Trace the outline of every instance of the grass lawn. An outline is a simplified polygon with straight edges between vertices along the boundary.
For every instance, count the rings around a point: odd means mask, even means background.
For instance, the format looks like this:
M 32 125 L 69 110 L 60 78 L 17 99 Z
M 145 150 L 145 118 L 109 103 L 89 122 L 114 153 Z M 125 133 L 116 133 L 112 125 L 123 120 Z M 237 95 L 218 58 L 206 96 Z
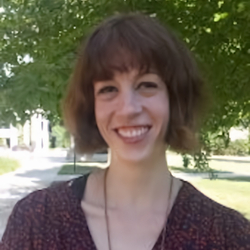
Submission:
M 237 158 L 233 159 L 227 159 L 227 157 L 223 158 L 218 157 L 214 156 L 215 157 L 209 160 L 209 164 L 210 168 L 216 171 L 230 173 L 228 172 L 239 174 L 245 173 L 246 174 L 250 174 L 250 162 L 249 158 L 244 159 L 244 157 L 241 157 L 242 160 L 237 160 Z M 189 172 L 197 172 L 196 170 L 191 167 L 186 170 L 183 167 L 182 156 L 172 152 L 167 152 L 166 155 L 169 166 L 175 166 L 175 171 L 191 173 Z
M 222 160 L 216 159 L 218 160 L 213 159 L 212 161 L 211 159 L 209 164 L 211 168 L 220 171 L 226 171 L 235 173 L 239 174 L 240 173 L 250 174 L 250 161 L 236 161 L 232 160 L 230 161 L 223 159 L 225 160 L 220 159 Z
M 16 170 L 19 166 L 20 168 L 20 164 L 17 160 L 10 158 L 4 157 L 0 157 L 0 175 L 1 175 L 5 173 L 10 172 Z
M 246 177 L 244 178 L 236 178 L 224 179 L 210 180 L 206 179 L 191 181 L 194 186 L 206 195 L 212 199 L 226 206 L 234 209 L 240 212 L 247 218 L 250 220 L 250 177 Z
M 105 167 L 105 164 L 97 163 L 84 163 L 78 162 L 77 161 L 76 166 L 74 170 L 74 165 L 75 164 L 71 163 L 64 164 L 58 173 L 58 175 L 69 175 L 80 174 L 84 174 L 94 170 L 98 168 L 102 168 Z
M 222 178 L 218 177 L 216 180 L 202 179 L 192 179 L 190 182 L 198 189 L 206 195 L 219 203 L 236 210 L 243 214 L 247 218 L 250 220 L 250 176 L 241 176 L 243 177 L 227 178 Z M 246 174 L 250 175 L 250 162 L 242 161 L 213 160 L 210 161 L 210 166 L 213 170 L 215 174 L 225 173 Z M 191 173 L 195 174 L 200 172 L 195 169 L 191 168 L 186 169 L 182 167 L 169 167 L 173 173 L 181 173 L 179 172 L 187 173 Z

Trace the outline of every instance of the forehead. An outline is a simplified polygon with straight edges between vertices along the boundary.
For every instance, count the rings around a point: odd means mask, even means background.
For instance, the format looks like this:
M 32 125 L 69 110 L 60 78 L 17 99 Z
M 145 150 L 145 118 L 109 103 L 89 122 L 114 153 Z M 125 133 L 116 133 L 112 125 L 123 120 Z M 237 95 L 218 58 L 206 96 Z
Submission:
M 133 69 L 129 69 L 128 71 L 122 72 L 118 71 L 114 71 L 112 75 L 113 76 L 108 79 L 98 80 L 94 81 L 94 85 L 96 85 L 98 83 L 108 82 L 112 82 L 114 81 L 118 83 L 118 82 L 129 81 L 134 82 L 140 80 L 146 80 L 155 81 L 157 82 L 162 81 L 162 80 L 158 73 L 154 70 L 143 71 L 139 71 L 139 70 L 135 68 Z

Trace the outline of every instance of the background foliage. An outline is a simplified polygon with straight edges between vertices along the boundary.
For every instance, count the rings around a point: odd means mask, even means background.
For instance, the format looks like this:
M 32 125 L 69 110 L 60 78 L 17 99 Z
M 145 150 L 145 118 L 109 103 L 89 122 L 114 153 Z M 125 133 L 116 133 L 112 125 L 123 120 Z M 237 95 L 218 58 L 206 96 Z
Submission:
M 90 1 L 74 0 L 4 0 L 2 4 L 0 16 L 0 119 L 14 123 L 18 120 L 22 122 L 39 108 L 44 110 L 44 114 L 53 122 L 61 118 L 60 100 L 63 96 L 77 53 L 77 49 L 83 38 L 104 18 L 118 12 L 139 11 L 158 18 L 161 22 L 172 27 L 178 36 L 182 38 L 190 49 L 195 55 L 213 96 L 211 113 L 207 118 L 202 131 L 202 140 L 205 145 L 205 152 L 209 152 L 209 146 L 211 142 L 211 134 L 221 138 L 228 144 L 228 129 L 233 126 L 239 126 L 248 127 L 250 122 L 250 85 L 249 81 L 250 61 L 250 1 L 244 0 L 112 0 L 94 0 Z
M 55 139 L 51 140 L 51 144 L 50 147 L 52 147 L 69 148 L 70 146 L 70 135 L 68 131 L 62 126 L 58 125 L 55 125 L 52 129 L 52 131 L 51 136 Z

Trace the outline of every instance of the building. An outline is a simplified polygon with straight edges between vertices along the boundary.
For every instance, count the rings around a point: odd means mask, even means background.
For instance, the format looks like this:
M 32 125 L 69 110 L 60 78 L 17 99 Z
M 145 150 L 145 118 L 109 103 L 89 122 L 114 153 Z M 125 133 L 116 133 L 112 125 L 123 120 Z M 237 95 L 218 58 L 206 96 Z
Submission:
M 44 118 L 41 114 L 34 114 L 30 120 L 26 121 L 23 126 L 19 124 L 15 127 L 11 125 L 5 125 L 0 126 L 0 146 L 7 147 L 13 150 L 24 149 L 32 151 L 37 151 L 47 149 L 49 148 L 49 121 Z
M 1 124 L 0 129 L 0 146 L 11 148 L 12 148 L 17 145 L 18 145 L 18 129 L 11 125 L 12 124 L 6 125 Z

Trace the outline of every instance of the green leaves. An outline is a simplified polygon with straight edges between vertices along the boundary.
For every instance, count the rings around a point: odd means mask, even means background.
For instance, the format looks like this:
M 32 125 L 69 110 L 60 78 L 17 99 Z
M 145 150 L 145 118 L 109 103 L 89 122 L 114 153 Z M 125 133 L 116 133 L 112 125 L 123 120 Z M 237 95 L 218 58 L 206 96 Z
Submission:
M 228 15 L 228 13 L 226 12 L 222 13 L 215 13 L 214 16 L 214 20 L 213 18 L 214 22 L 218 22 L 223 19 L 225 19 Z
M 61 116 L 60 101 L 65 91 L 77 53 L 77 49 L 83 37 L 86 37 L 90 30 L 106 17 L 118 12 L 139 11 L 158 18 L 163 23 L 173 27 L 178 36 L 184 40 L 195 55 L 210 87 L 214 104 L 210 115 L 206 121 L 204 129 L 214 133 L 244 122 L 249 121 L 250 97 L 249 71 L 250 67 L 250 2 L 245 0 L 210 1 L 196 0 L 135 0 L 87 1 L 77 0 L 10 0 L 3 2 L 4 12 L 0 13 L 0 97 L 0 119 L 14 119 L 18 117 L 22 120 L 27 118 L 27 110 L 34 113 L 39 108 L 44 110 L 45 114 L 49 114 L 50 119 Z M 11 65 L 11 77 L 6 75 L 3 65 Z M 25 57 L 32 61 L 21 62 L 20 58 Z

